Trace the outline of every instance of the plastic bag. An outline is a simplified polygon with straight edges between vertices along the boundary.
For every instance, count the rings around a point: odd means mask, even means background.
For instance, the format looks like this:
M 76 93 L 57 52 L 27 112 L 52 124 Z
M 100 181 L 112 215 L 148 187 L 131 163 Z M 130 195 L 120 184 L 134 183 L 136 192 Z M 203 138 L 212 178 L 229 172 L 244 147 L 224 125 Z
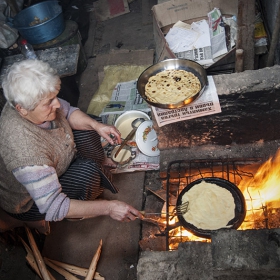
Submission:
M 19 35 L 17 30 L 13 28 L 12 28 L 6 24 L 2 22 L 0 24 L 0 48 L 6 49 L 13 45 L 16 41 Z

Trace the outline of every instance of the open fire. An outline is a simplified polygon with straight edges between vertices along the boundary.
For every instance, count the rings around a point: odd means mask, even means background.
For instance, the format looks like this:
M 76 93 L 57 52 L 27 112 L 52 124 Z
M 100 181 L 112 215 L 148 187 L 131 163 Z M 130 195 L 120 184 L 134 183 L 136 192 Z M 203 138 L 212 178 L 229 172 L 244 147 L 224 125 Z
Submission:
M 162 209 L 162 215 L 158 220 L 162 226 L 164 222 L 165 228 L 161 227 L 161 235 L 166 235 L 166 250 L 176 250 L 180 242 L 196 241 L 207 242 L 211 242 L 211 239 L 198 237 L 180 224 L 177 218 L 165 213 L 172 213 L 175 206 L 176 199 L 174 199 L 188 184 L 200 178 L 213 177 L 217 177 L 225 179 L 235 184 L 242 192 L 244 196 L 246 204 L 246 217 L 238 230 L 253 229 L 265 229 L 280 228 L 280 151 L 278 151 L 275 156 L 271 157 L 264 164 L 261 158 L 243 159 L 225 159 L 203 160 L 179 161 L 171 162 L 168 168 L 166 178 L 162 178 L 162 186 L 166 193 L 166 198 L 165 203 Z

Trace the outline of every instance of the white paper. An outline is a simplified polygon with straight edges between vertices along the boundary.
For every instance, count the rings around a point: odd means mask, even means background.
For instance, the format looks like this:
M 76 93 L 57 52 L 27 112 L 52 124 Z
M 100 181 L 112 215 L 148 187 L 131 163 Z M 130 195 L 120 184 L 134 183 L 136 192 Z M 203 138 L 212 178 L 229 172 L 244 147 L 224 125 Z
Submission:
M 210 35 L 209 30 L 209 26 L 205 19 L 197 22 L 192 23 L 191 26 L 180 21 L 174 24 L 174 26 L 170 29 L 165 38 L 170 48 L 174 53 L 178 53 L 187 51 L 199 48 L 203 48 L 211 45 Z
M 208 85 L 203 92 L 199 98 L 189 105 L 178 109 L 163 109 L 152 106 L 152 110 L 154 114 L 157 123 L 159 127 L 161 127 L 167 124 L 195 118 L 213 114 L 220 113 L 221 109 L 217 92 L 215 84 L 212 76 L 208 76 Z

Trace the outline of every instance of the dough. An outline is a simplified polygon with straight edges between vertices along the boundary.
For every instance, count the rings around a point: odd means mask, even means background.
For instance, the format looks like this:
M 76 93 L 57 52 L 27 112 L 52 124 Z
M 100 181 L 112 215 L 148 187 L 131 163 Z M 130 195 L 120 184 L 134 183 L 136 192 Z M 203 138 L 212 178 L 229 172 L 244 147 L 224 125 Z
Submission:
M 149 78 L 148 82 L 145 86 L 145 92 L 146 96 L 151 102 L 165 104 L 175 104 L 183 101 L 192 97 L 198 93 L 201 89 L 201 85 L 199 80 L 193 73 L 183 70 L 164 70 Z
M 232 226 L 227 226 L 228 222 L 235 217 L 235 206 L 234 199 L 230 191 L 226 189 L 215 184 L 209 183 L 203 180 L 202 182 L 194 186 L 187 192 L 182 196 L 182 203 L 188 201 L 189 203 L 188 210 L 183 216 L 186 221 L 191 224 L 200 229 L 207 230 L 217 230 L 217 229 L 230 227 Z

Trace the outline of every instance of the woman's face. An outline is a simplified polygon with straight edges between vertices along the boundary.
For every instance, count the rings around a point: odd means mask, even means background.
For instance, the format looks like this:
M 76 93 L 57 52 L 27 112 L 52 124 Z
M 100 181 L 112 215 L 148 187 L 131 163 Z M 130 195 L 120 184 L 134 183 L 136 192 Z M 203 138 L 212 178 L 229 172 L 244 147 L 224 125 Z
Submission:
M 55 120 L 56 116 L 56 110 L 60 107 L 60 103 L 57 97 L 58 94 L 60 89 L 60 85 L 59 87 L 57 87 L 55 92 L 50 93 L 46 98 L 40 101 L 37 105 L 34 110 L 25 110 L 25 112 L 20 114 L 22 115 L 22 116 L 31 122 L 35 124 L 41 124 L 47 121 L 51 121 Z

